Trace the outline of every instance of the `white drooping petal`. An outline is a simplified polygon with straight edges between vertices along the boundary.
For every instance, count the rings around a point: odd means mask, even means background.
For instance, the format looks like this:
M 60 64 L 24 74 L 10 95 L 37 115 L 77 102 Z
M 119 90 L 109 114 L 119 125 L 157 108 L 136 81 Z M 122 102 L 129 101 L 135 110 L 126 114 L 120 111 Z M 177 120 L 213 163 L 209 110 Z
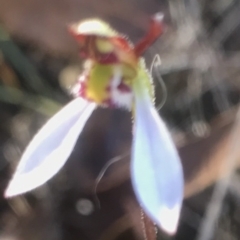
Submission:
M 183 196 L 183 189 L 184 185 L 183 180 L 183 172 L 179 156 L 169 133 L 164 123 L 156 111 L 146 90 L 139 82 L 136 82 L 134 87 L 135 99 L 135 112 L 133 144 L 132 152 L 131 173 L 133 187 L 138 200 L 145 211 L 154 222 L 167 233 L 171 234 L 175 234 L 178 224 Z
M 67 105 L 49 120 L 35 136 L 26 149 L 20 161 L 16 171 L 5 192 L 5 197 L 11 197 L 31 190 L 43 184 L 56 174 L 60 170 L 67 160 L 70 155 L 83 128 L 96 106 L 96 103 L 90 103 L 80 98 L 76 98 Z

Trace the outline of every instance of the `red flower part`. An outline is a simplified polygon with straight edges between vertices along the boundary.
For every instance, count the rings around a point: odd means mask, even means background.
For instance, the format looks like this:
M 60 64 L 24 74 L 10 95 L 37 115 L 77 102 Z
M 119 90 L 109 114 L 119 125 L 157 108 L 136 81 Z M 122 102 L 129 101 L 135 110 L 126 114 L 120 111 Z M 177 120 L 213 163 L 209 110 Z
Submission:
M 131 92 L 132 92 L 132 88 L 131 90 L 130 86 L 126 85 L 128 84 L 125 84 L 123 80 L 122 80 L 120 84 L 118 85 L 117 89 L 122 92 L 124 93 Z
M 119 62 L 119 61 L 115 53 L 113 52 L 105 54 L 101 53 L 100 52 L 96 50 L 95 55 L 97 61 L 101 64 L 114 64 Z
M 155 17 L 152 17 L 149 30 L 147 34 L 136 44 L 134 49 L 137 56 L 141 56 L 159 37 L 163 32 L 164 30 L 164 26 L 162 21 L 163 19 L 163 15 L 160 13 L 157 14 L 153 16 Z

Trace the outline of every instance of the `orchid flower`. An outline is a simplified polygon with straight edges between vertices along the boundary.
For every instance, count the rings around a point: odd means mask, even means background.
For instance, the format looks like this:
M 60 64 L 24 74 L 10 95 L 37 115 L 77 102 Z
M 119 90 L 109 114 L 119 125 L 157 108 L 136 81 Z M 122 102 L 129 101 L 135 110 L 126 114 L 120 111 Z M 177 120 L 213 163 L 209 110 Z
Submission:
M 10 197 L 27 192 L 42 185 L 56 174 L 63 166 L 69 157 L 84 126 L 97 106 L 125 108 L 133 113 L 133 139 L 131 159 L 131 176 L 133 188 L 138 201 L 150 218 L 160 227 L 169 234 L 174 234 L 177 228 L 183 197 L 183 173 L 181 163 L 176 149 L 169 133 L 165 125 L 154 106 L 154 90 L 151 77 L 146 69 L 144 61 L 141 57 L 143 53 L 159 36 L 163 32 L 162 19 L 156 14 L 151 20 L 149 31 L 135 46 L 128 41 L 126 37 L 113 30 L 108 24 L 98 19 L 90 19 L 71 26 L 70 31 L 79 44 L 80 53 L 86 60 L 83 71 L 74 89 L 76 98 L 50 119 L 35 136 L 26 149 L 12 178 L 5 192 L 5 197 Z

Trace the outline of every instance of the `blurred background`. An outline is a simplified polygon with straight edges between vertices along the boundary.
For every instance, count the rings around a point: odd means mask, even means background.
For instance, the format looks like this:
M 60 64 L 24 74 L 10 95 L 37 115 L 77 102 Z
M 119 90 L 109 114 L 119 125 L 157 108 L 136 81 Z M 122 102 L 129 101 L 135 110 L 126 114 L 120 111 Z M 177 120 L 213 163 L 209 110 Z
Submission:
M 0 0 L 0 240 L 140 240 L 168 239 L 183 240 L 240 240 L 240 182 L 238 170 L 240 163 L 240 150 L 239 146 L 240 126 L 238 108 L 240 97 L 240 0 L 123 0 L 119 1 L 113 0 Z M 147 30 L 150 17 L 157 12 L 162 12 L 165 16 L 166 32 L 144 55 L 149 69 L 155 54 L 161 54 L 161 65 L 153 65 L 153 75 L 156 88 L 156 105 L 163 103 L 166 92 L 160 83 L 164 81 L 167 91 L 167 99 L 159 112 L 166 122 L 178 147 L 183 163 L 185 178 L 185 199 L 178 231 L 174 237 L 170 237 L 155 228 L 139 207 L 132 191 L 129 172 L 129 151 L 131 147 L 131 115 L 127 112 L 120 110 L 97 109 L 92 116 L 79 139 L 74 152 L 63 169 L 45 185 L 27 194 L 7 200 L 1 196 L 16 166 L 23 151 L 35 133 L 47 120 L 71 99 L 69 91 L 76 81 L 82 65 L 77 49 L 77 44 L 67 32 L 67 25 L 86 18 L 95 17 L 101 18 L 135 42 L 141 38 Z M 109 167 L 96 187 L 98 177 L 108 162 L 117 158 L 122 159 Z

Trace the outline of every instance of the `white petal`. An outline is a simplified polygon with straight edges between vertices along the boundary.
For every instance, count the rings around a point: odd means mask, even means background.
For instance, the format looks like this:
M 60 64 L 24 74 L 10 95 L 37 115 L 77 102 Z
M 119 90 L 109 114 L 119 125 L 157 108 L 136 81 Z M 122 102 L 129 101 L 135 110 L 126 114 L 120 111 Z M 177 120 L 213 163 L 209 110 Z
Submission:
M 137 83 L 135 83 L 134 92 L 135 90 L 135 114 L 134 137 L 132 153 L 131 172 L 133 187 L 138 200 L 146 212 L 158 225 L 160 227 L 169 234 L 174 234 L 177 228 L 183 197 L 183 173 L 181 163 L 176 149 L 169 133 L 164 123 L 159 116 L 152 103 L 148 95 L 146 90 Z
M 85 124 L 96 106 L 96 104 L 88 102 L 80 98 L 76 98 L 50 119 L 35 136 L 26 149 L 20 161 L 16 171 L 5 192 L 5 197 L 11 197 L 31 190 L 43 184 L 56 174 L 60 170 L 67 160 L 70 155 L 81 132 Z

